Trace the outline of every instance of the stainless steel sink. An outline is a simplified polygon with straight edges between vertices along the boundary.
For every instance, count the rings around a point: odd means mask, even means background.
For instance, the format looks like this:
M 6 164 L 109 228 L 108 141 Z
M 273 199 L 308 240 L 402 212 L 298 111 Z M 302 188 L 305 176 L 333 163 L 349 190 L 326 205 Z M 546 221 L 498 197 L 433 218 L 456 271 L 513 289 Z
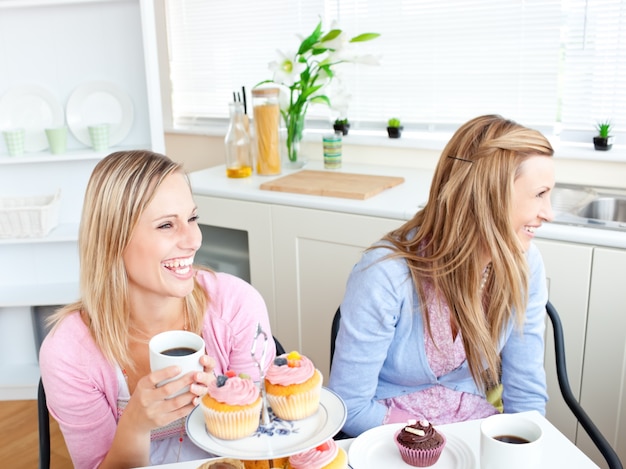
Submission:
M 557 223 L 606 229 L 626 231 L 626 189 L 600 187 L 565 184 L 557 184 L 552 193 L 552 203 L 555 216 L 553 222 Z
M 626 223 L 626 198 L 608 197 L 599 197 L 589 203 L 579 211 L 579 215 L 586 218 Z

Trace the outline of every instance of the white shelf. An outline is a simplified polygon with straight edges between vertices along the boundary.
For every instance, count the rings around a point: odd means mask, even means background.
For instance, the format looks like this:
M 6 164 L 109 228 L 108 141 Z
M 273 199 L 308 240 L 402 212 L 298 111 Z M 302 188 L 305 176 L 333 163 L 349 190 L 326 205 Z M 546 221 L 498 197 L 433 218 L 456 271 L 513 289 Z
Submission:
M 28 153 L 18 156 L 10 156 L 6 154 L 0 154 L 0 166 L 5 165 L 16 165 L 44 163 L 50 163 L 86 161 L 100 160 L 109 154 L 116 151 L 134 150 L 140 148 L 151 148 L 151 142 L 147 141 L 146 142 L 132 145 L 122 145 L 108 148 L 105 150 L 97 152 L 90 148 L 86 148 L 74 150 L 69 150 L 65 153 L 60 155 L 54 155 L 47 151 Z
M 76 223 L 63 223 L 65 224 L 60 224 L 56 227 L 45 237 L 17 238 L 4 238 L 0 239 L 0 245 L 23 244 L 32 244 L 70 242 L 76 242 L 78 238 L 78 231 L 79 225 Z
M 0 286 L 0 296 L 2 299 L 0 309 L 6 307 L 60 305 L 67 304 L 77 300 L 79 295 L 79 282 L 74 282 L 54 283 L 33 285 L 32 283 L 21 285 Z
M 8 156 L 4 142 L 0 137 L 0 197 L 22 197 L 52 194 L 61 189 L 58 224 L 47 236 L 36 238 L 0 238 L 0 257 L 5 263 L 0 276 L 0 399 L 35 399 L 39 375 L 36 340 L 39 333 L 33 318 L 36 306 L 47 307 L 71 303 L 79 298 L 78 230 L 87 183 L 97 163 L 112 152 L 145 149 L 163 153 L 165 149 L 162 121 L 154 13 L 154 2 L 150 0 L 0 0 L 0 62 L 13 64 L 0 77 L 0 96 L 15 87 L 36 84 L 49 90 L 67 114 L 67 104 L 74 91 L 86 83 L 101 81 L 114 84 L 127 93 L 132 102 L 134 118 L 128 133 L 121 142 L 103 151 L 95 151 L 75 136 L 69 127 L 66 154 L 54 155 L 47 151 L 29 152 L 19 156 Z M 106 34 L 114 29 L 116 34 Z
M 53 155 L 47 152 L 27 153 L 20 156 L 14 156 L 0 155 L 0 165 L 15 165 L 24 164 L 47 163 L 54 163 L 64 161 L 93 160 L 100 160 L 104 156 L 101 151 L 97 153 L 93 151 L 71 151 L 61 155 Z

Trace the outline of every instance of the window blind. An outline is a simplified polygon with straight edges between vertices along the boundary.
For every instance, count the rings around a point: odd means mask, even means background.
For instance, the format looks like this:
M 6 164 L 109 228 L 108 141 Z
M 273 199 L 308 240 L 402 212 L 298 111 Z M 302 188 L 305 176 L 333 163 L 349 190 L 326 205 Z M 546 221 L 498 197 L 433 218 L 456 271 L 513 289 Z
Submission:
M 166 11 L 170 59 L 173 121 L 176 127 L 199 121 L 227 118 L 233 91 L 248 90 L 261 81 L 273 78 L 267 64 L 277 58 L 277 50 L 295 52 L 302 37 L 309 35 L 321 18 L 326 32 L 334 19 L 351 36 L 365 32 L 378 32 L 382 37 L 361 45 L 362 51 L 381 56 L 380 66 L 342 64 L 338 70 L 351 96 L 348 114 L 353 128 L 381 127 L 389 117 L 399 117 L 406 129 L 450 130 L 478 114 L 497 113 L 550 133 L 555 129 L 569 139 L 589 139 L 598 120 L 611 119 L 618 131 L 626 128 L 626 0 L 376 0 L 235 0 L 226 3 L 203 0 L 166 0 Z M 308 120 L 331 120 L 338 116 L 334 111 L 320 105 L 312 107 L 307 115 Z
M 563 137 L 567 140 L 579 140 L 588 141 L 588 132 L 597 122 L 611 119 L 617 132 L 626 135 L 626 2 L 622 0 L 578 0 L 568 2 L 568 13 L 563 30 L 564 40 L 562 114 Z

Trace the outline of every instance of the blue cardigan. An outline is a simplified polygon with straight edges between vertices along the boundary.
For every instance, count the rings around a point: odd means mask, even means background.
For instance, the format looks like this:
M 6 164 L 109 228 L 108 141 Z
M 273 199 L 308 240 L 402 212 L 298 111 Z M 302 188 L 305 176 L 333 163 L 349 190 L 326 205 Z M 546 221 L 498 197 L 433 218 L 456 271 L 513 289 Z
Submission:
M 467 361 L 448 374 L 438 377 L 431 371 L 425 351 L 425 332 L 422 311 L 406 262 L 402 259 L 387 259 L 376 262 L 391 252 L 386 247 L 365 252 L 350 274 L 344 299 L 341 305 L 341 325 L 339 330 L 329 383 L 329 387 L 341 396 L 349 410 L 343 432 L 355 436 L 382 423 L 388 409 L 379 400 L 415 392 L 439 384 L 462 392 L 481 394 L 470 374 Z M 537 247 L 532 244 L 526 256 L 530 267 L 529 298 L 523 330 L 514 329 L 514 319 L 510 320 L 501 344 L 503 396 L 504 411 L 508 413 L 536 410 L 544 415 L 547 398 L 545 373 L 543 365 L 544 355 L 545 307 L 548 297 L 544 265 Z

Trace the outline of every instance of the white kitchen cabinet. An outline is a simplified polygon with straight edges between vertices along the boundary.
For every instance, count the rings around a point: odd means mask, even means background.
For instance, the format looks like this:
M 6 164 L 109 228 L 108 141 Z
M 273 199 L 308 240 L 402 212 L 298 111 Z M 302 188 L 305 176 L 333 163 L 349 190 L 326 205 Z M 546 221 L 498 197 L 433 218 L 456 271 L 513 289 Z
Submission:
M 194 199 L 198 208 L 199 224 L 244 231 L 248 234 L 248 248 L 250 268 L 250 282 L 262 295 L 266 303 L 270 318 L 270 323 L 275 333 L 276 322 L 274 267 L 272 240 L 271 211 L 271 206 L 267 204 L 195 195 Z M 214 246 L 214 250 L 219 250 L 220 246 Z M 278 337 L 282 342 L 282 338 Z
M 567 368 L 570 384 L 576 398 L 580 399 L 587 320 L 587 309 L 593 254 L 593 246 L 547 240 L 536 240 L 535 244 L 539 247 L 545 264 L 550 300 L 560 314 L 565 336 Z M 546 330 L 546 348 L 545 365 L 547 377 L 549 400 L 546 410 L 546 417 L 573 442 L 576 442 L 577 428 L 577 421 L 562 398 L 557 379 L 552 328 L 549 324 Z
M 330 355 L 330 332 L 333 315 L 342 300 L 348 275 L 364 249 L 379 239 L 386 233 L 403 224 L 402 220 L 373 217 L 275 205 L 272 209 L 273 238 L 276 302 L 276 333 L 286 349 L 298 350 L 310 357 L 324 375 L 326 383 L 329 375 Z
M 84 119 L 93 112 L 88 103 L 92 97 L 98 103 L 99 83 L 109 84 L 129 97 L 132 104 L 132 120 L 124 113 L 123 120 L 130 123 L 127 134 L 106 151 L 96 152 L 73 134 L 70 127 L 66 155 L 52 155 L 46 150 L 25 153 L 21 156 L 8 157 L 3 141 L 0 141 L 0 197 L 20 197 L 46 195 L 61 191 L 59 224 L 48 236 L 40 238 L 0 239 L 0 259 L 4 267 L 0 273 L 0 399 L 16 399 L 35 398 L 39 374 L 34 327 L 31 312 L 34 306 L 66 304 L 77 299 L 79 291 L 77 237 L 84 192 L 90 174 L 97 162 L 108 153 L 124 149 L 151 149 L 163 153 L 164 147 L 153 6 L 152 0 L 4 0 L 0 4 L 0 95 L 30 88 L 44 88 L 49 93 L 48 102 L 58 104 L 66 118 L 66 104 L 74 91 L 87 85 L 91 92 L 84 99 L 80 112 Z M 33 107 L 35 122 L 46 120 L 46 108 L 39 117 Z M 131 109 L 122 106 L 123 113 Z
M 626 460 L 626 280 L 626 250 L 555 241 L 541 240 L 536 243 L 542 252 L 548 277 L 550 299 L 559 312 L 564 327 L 568 376 L 574 395 L 617 452 L 622 460 Z M 551 398 L 547 408 L 547 418 L 602 468 L 607 467 L 603 458 L 583 428 L 577 423 L 561 397 L 555 373 L 553 344 L 550 328 L 547 333 L 546 364 L 549 391 Z
M 626 250 L 595 247 L 594 251 L 584 363 L 581 396 L 581 402 L 583 406 L 618 453 L 622 461 L 626 461 Z M 602 459 L 595 447 L 584 431 L 580 430 L 576 444 L 599 464 Z

